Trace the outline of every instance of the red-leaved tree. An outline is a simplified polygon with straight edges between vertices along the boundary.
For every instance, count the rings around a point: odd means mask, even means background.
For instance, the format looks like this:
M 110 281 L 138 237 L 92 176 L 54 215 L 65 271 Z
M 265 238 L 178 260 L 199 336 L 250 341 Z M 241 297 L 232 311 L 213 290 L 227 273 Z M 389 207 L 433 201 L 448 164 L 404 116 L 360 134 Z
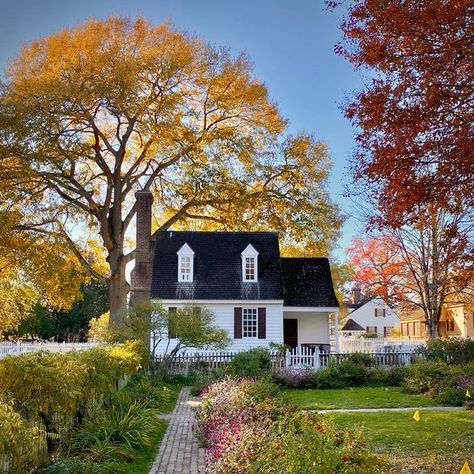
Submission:
M 346 107 L 345 114 L 357 126 L 356 147 L 352 164 L 354 178 L 366 184 L 384 223 L 396 227 L 413 218 L 430 203 L 450 209 L 473 205 L 474 197 L 474 0 L 352 0 L 342 25 L 345 40 L 336 46 L 336 52 L 344 56 L 358 69 L 368 69 L 372 78 Z

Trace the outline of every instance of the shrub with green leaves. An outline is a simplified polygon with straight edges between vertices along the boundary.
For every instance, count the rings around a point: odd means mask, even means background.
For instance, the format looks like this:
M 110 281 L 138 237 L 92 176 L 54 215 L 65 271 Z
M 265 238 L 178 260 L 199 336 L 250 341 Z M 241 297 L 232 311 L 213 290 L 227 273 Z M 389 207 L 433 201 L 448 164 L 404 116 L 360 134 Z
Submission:
M 365 384 L 368 379 L 369 369 L 363 366 L 345 362 L 340 364 L 330 363 L 327 368 L 317 371 L 314 376 L 315 383 L 315 387 L 320 388 L 342 388 L 360 386 Z
M 462 365 L 474 362 L 474 339 L 456 338 L 448 338 L 446 339 L 435 339 L 427 341 L 426 347 L 419 348 L 419 352 L 423 355 L 426 360 L 436 362 L 445 362 L 451 365 Z
M 229 365 L 229 371 L 231 375 L 242 377 L 253 377 L 262 375 L 270 372 L 272 364 L 271 352 L 267 349 L 262 347 L 256 347 L 258 348 L 251 349 L 247 351 L 238 353 L 232 360 Z
M 109 409 L 101 411 L 92 418 L 85 421 L 81 428 L 74 436 L 72 440 L 72 452 L 79 453 L 94 462 L 110 462 L 120 460 L 132 461 L 137 451 L 144 446 L 151 446 L 154 426 L 154 418 L 150 410 L 145 408 L 142 404 L 135 402 L 130 403 L 126 396 L 117 396 Z
M 28 472 L 29 468 L 37 466 L 42 463 L 42 448 L 45 438 L 45 433 L 37 427 L 33 427 L 20 417 L 21 416 L 13 410 L 12 403 L 5 403 L 0 400 L 0 458 L 9 464 L 9 472 L 16 473 Z
M 455 386 L 457 381 L 463 374 L 463 369 L 457 366 L 449 365 L 443 362 L 419 361 L 407 367 L 407 373 L 402 385 L 403 389 L 410 393 L 430 393 L 435 395 L 442 391 Z

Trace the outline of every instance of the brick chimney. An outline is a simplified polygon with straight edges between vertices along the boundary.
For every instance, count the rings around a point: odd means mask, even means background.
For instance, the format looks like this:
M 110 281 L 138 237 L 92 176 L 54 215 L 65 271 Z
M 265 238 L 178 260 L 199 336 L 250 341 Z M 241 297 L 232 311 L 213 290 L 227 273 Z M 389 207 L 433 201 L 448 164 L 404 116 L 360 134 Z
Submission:
M 132 290 L 130 302 L 131 306 L 136 305 L 150 298 L 151 281 L 153 261 L 153 250 L 151 236 L 151 223 L 153 196 L 150 191 L 139 191 L 135 193 L 136 203 L 136 244 L 135 265 L 131 275 L 131 282 Z
M 352 303 L 355 304 L 359 304 L 361 300 L 361 289 L 356 287 L 355 286 L 352 290 Z

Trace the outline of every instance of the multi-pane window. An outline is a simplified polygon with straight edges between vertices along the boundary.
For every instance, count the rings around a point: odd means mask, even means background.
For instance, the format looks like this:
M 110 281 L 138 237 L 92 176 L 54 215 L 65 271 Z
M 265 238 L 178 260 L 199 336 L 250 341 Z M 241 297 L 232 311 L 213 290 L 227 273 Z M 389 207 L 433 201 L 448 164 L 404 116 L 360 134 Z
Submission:
M 446 321 L 446 330 L 449 331 L 453 331 L 455 330 L 455 326 L 454 319 L 448 318 Z
M 180 281 L 191 281 L 191 257 L 189 256 L 181 256 L 180 259 Z
M 377 334 L 377 326 L 367 326 L 366 328 L 366 332 L 369 334 Z
M 384 317 L 386 316 L 386 312 L 385 308 L 375 308 L 375 317 Z
M 245 257 L 245 281 L 255 281 L 256 279 L 256 273 L 255 275 L 256 270 L 255 261 L 255 257 Z
M 257 308 L 244 308 L 242 316 L 243 332 L 243 337 L 253 338 L 257 337 Z

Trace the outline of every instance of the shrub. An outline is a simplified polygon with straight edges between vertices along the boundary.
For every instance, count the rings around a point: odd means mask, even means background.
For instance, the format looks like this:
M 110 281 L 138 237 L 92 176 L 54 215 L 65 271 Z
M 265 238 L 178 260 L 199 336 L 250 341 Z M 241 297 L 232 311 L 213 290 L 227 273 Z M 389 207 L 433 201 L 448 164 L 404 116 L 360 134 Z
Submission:
M 288 367 L 290 368 L 274 370 L 273 374 L 273 378 L 276 383 L 282 386 L 296 388 L 309 388 L 314 387 L 315 383 L 314 375 L 314 371 L 310 368 L 306 368 Z
M 243 377 L 248 377 L 259 376 L 270 371 L 272 362 L 271 355 L 268 349 L 262 347 L 258 347 L 247 351 L 238 353 L 232 360 L 229 365 L 229 370 L 232 375 Z
M 405 391 L 412 393 L 425 393 L 430 392 L 436 394 L 448 389 L 456 386 L 457 381 L 463 374 L 462 368 L 454 366 L 441 362 L 419 361 L 407 367 L 407 374 L 402 384 Z
M 215 382 L 219 377 L 218 372 L 210 372 L 212 373 L 198 375 L 195 380 L 191 388 L 191 394 L 195 396 L 199 395 L 210 385 Z
M 11 403 L 0 402 L 0 460 L 8 463 L 11 472 L 17 473 L 24 472 L 28 472 L 29 468 L 40 465 L 42 458 L 39 448 L 42 442 L 45 438 L 45 433 L 41 430 L 31 426 L 21 418 L 19 414 L 14 411 Z
M 72 451 L 81 453 L 93 462 L 109 462 L 119 460 L 125 460 L 129 461 L 134 459 L 136 451 L 145 446 L 151 446 L 152 440 L 152 433 L 154 428 L 153 417 L 150 411 L 144 408 L 142 404 L 135 402 L 129 403 L 126 397 L 117 396 L 109 410 L 102 411 L 92 418 L 87 420 L 72 439 Z
M 462 406 L 466 399 L 465 395 L 465 391 L 457 387 L 450 387 L 438 393 L 436 400 L 439 405 L 452 406 Z
M 316 372 L 314 376 L 315 387 L 320 388 L 344 388 L 364 385 L 367 381 L 369 372 L 367 368 L 363 366 L 345 362 L 338 365 L 330 364 L 328 368 L 322 369 Z
M 423 354 L 426 360 L 437 362 L 445 362 L 449 364 L 458 365 L 467 364 L 474 361 L 474 340 L 470 339 L 454 338 L 449 338 L 447 339 L 436 339 L 427 341 L 426 347 L 420 348 L 419 352 Z
M 123 395 L 128 396 L 131 401 L 141 404 L 144 408 L 160 408 L 169 404 L 172 396 L 172 390 L 166 385 L 161 382 L 158 378 L 149 375 L 134 378 L 129 382 L 123 391 Z
M 365 367 L 370 367 L 374 365 L 375 361 L 374 357 L 369 354 L 358 352 L 360 353 L 351 353 L 345 360 L 345 362 L 356 365 L 364 366 Z
M 360 439 L 360 433 L 334 427 L 332 422 L 317 414 L 305 412 L 277 397 L 274 386 L 266 382 L 245 379 L 237 380 L 228 378 L 210 386 L 208 390 L 203 396 L 203 404 L 198 414 L 199 429 L 208 447 L 209 462 L 206 471 L 210 474 L 234 474 L 246 472 L 267 474 L 280 472 L 290 473 L 317 472 L 366 473 L 379 472 L 375 465 L 375 458 L 366 451 Z

